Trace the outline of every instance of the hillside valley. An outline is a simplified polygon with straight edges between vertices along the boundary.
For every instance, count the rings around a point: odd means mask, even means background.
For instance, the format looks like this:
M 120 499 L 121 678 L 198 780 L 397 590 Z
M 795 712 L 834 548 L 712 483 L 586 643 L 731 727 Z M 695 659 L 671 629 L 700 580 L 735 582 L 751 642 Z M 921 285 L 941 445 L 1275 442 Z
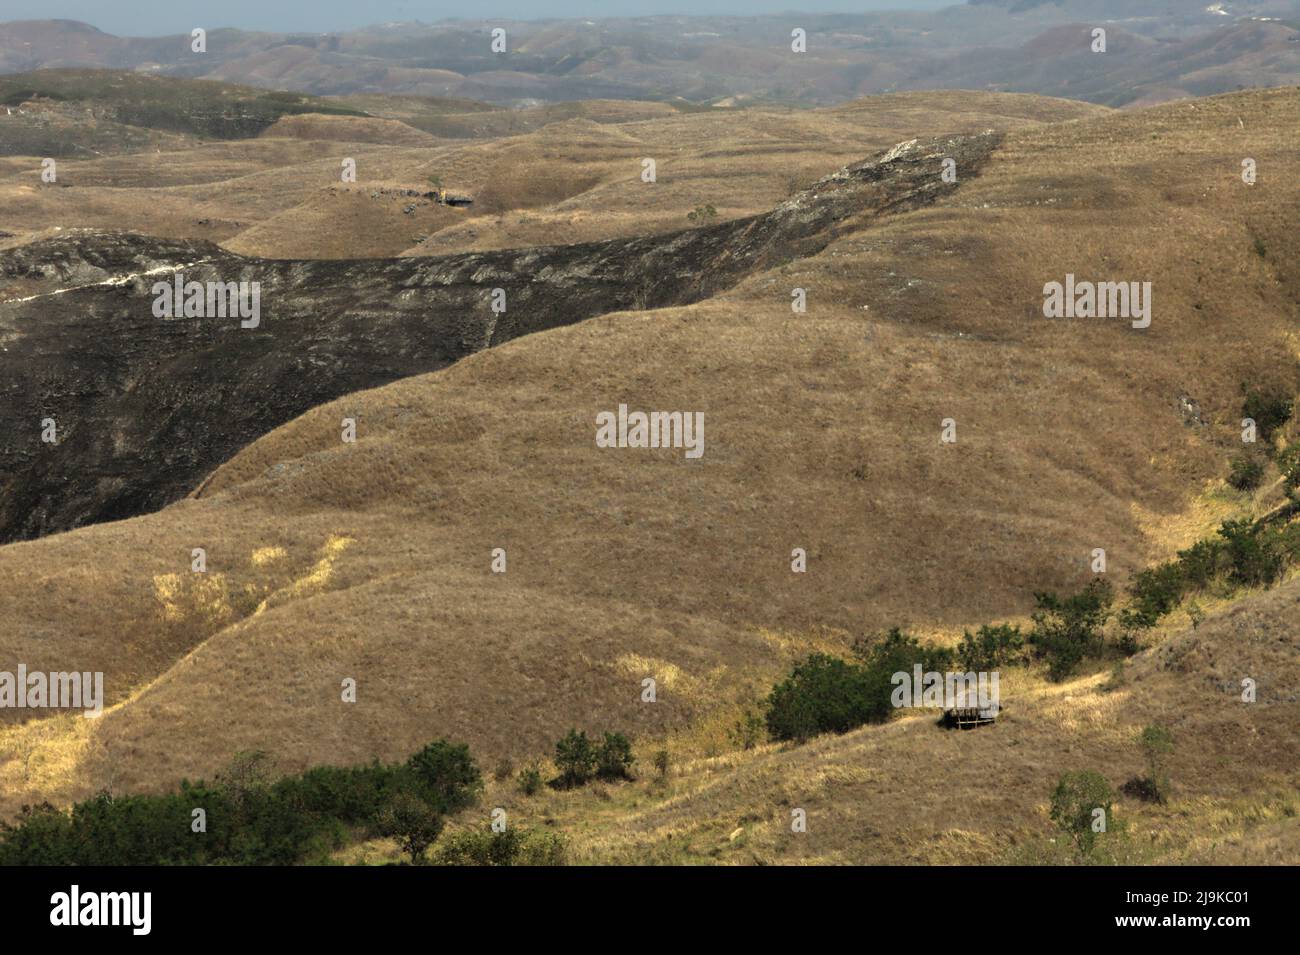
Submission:
M 1047 796 L 1063 771 L 1097 768 L 1118 787 L 1141 767 L 1133 735 L 1158 718 L 1177 736 L 1168 803 L 1120 802 L 1139 847 L 1121 861 L 1288 862 L 1297 847 L 1297 579 L 1204 595 L 1197 615 L 1179 606 L 1124 661 L 1093 659 L 1067 680 L 1049 681 L 1037 665 L 1008 672 L 1005 718 L 969 733 L 945 732 L 925 713 L 794 743 L 739 744 L 729 730 L 809 651 L 849 654 L 854 639 L 901 627 L 937 647 L 986 622 L 1030 623 L 1035 591 L 1076 592 L 1094 578 L 1089 555 L 1103 547 L 1116 590 L 1234 518 L 1256 519 L 1285 505 L 1277 470 L 1250 491 L 1225 483 L 1248 391 L 1300 394 L 1300 199 L 1296 191 L 1300 88 L 1283 86 L 1121 109 L 1009 93 L 904 93 L 819 109 L 683 110 L 632 104 L 450 142 L 390 117 L 287 113 L 250 138 L 162 143 L 60 165 L 60 189 L 41 188 L 38 155 L 10 153 L 0 168 L 0 364 L 16 414 L 5 424 L 0 656 L 38 668 L 105 672 L 104 716 L 0 713 L 0 814 L 40 799 L 64 805 L 102 790 L 149 793 L 220 772 L 237 752 L 270 751 L 281 771 L 403 758 L 436 736 L 466 742 L 483 768 L 545 761 L 568 728 L 625 731 L 636 744 L 637 780 L 522 797 L 504 774 L 483 795 L 533 825 L 565 832 L 574 862 L 1052 862 Z M 264 281 L 260 328 L 221 319 L 166 323 L 151 314 L 151 281 L 181 269 L 201 279 Z M 1151 283 L 1149 327 L 1120 318 L 1045 318 L 1044 287 L 1067 277 Z M 597 446 L 596 416 L 620 407 L 702 413 L 704 450 Z M 381 189 L 413 189 L 432 174 L 476 199 L 467 212 L 432 203 L 424 240 L 405 235 L 407 195 L 383 216 L 350 216 Z M 373 839 L 341 851 L 339 861 L 391 861 L 393 845 Z M 358 153 L 366 176 L 334 186 L 339 159 Z M 62 418 L 63 443 L 40 446 L 40 418 Z M 806 839 L 786 832 L 790 808 L 808 810 Z M 511 304 L 495 321 L 484 295 L 499 286 Z M 657 183 L 642 181 L 640 159 L 659 155 Z M 1258 703 L 1240 702 L 1242 677 L 1258 681 Z M 204 548 L 206 572 L 191 572 L 192 549 Z M 482 805 L 452 822 L 474 826 Z

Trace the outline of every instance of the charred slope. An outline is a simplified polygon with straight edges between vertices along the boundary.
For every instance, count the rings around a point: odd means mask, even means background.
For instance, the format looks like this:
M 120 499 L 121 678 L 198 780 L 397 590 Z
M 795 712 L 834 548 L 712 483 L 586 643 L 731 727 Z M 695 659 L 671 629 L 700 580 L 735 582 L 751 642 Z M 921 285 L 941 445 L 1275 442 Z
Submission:
M 130 234 L 72 234 L 0 253 L 0 279 L 9 290 L 0 304 L 0 384 L 7 413 L 0 420 L 0 542 L 23 539 L 156 510 L 192 490 L 213 469 L 254 439 L 320 403 L 354 391 L 440 368 L 470 354 L 519 336 L 614 311 L 686 304 L 709 297 L 753 273 L 823 249 L 848 217 L 913 208 L 956 188 L 941 181 L 941 159 L 952 157 L 965 177 L 975 173 L 997 143 L 995 134 L 904 143 L 875 159 L 845 168 L 765 214 L 673 234 L 586 244 L 420 258 L 344 261 L 291 261 L 244 258 L 207 243 L 166 241 Z M 242 327 L 239 317 L 155 318 L 155 282 L 172 282 L 179 273 L 185 282 L 260 283 L 260 318 L 256 327 Z M 492 290 L 505 290 L 506 311 L 498 316 L 491 308 Z M 54 419 L 56 442 L 41 440 L 44 420 Z

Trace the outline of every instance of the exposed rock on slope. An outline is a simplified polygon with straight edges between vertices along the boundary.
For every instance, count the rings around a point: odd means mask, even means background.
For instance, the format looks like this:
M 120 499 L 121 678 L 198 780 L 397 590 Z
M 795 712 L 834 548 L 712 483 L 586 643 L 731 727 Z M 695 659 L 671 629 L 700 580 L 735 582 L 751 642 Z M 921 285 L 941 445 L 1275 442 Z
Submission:
M 391 260 L 296 261 L 244 258 L 204 242 L 172 242 L 128 234 L 75 233 L 0 253 L 6 300 L 0 302 L 0 387 L 11 411 L 0 428 L 0 541 L 22 539 L 147 512 L 181 497 L 239 448 L 311 407 L 349 392 L 442 367 L 474 352 L 523 335 L 617 310 L 688 304 L 711 296 L 755 272 L 822 250 L 835 236 L 835 225 L 853 216 L 915 208 L 956 187 L 941 180 L 941 159 L 954 158 L 964 178 L 976 173 L 999 138 L 986 135 L 903 143 L 878 158 L 845 168 L 762 215 L 665 235 L 587 244 Z M 260 282 L 260 324 L 245 329 L 237 318 L 157 318 L 152 287 L 179 274 L 188 282 Z M 58 443 L 42 443 L 42 420 L 54 418 Z M 505 290 L 506 311 L 494 314 L 490 297 L 497 288 Z

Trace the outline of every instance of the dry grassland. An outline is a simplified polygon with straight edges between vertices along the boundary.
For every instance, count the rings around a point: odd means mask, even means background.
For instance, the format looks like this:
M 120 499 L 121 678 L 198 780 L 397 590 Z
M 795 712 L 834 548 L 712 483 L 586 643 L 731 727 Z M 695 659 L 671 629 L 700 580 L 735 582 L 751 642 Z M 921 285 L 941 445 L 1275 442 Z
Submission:
M 1080 587 L 1091 548 L 1106 547 L 1115 582 L 1265 500 L 1224 491 L 1221 479 L 1236 442 L 1242 382 L 1296 385 L 1299 91 L 1278 89 L 1078 119 L 1014 128 L 982 174 L 934 206 L 864 227 L 851 223 L 823 253 L 755 277 L 722 297 L 687 308 L 616 314 L 517 340 L 439 372 L 333 401 L 264 437 L 217 471 L 198 496 L 153 515 L 0 548 L 0 657 L 41 668 L 105 669 L 113 710 L 94 723 L 75 717 L 8 725 L 0 737 L 0 809 L 39 797 L 67 802 L 103 786 L 152 790 L 215 771 L 238 749 L 270 749 L 285 768 L 403 757 L 438 735 L 469 742 L 481 765 L 540 758 L 568 727 L 623 729 L 638 738 L 641 782 L 507 802 L 532 823 L 558 825 L 583 861 L 1001 861 L 1046 835 L 1049 786 L 1064 769 L 1099 768 L 1117 786 L 1139 769 L 1133 734 L 1153 718 L 1174 728 L 1176 801 L 1163 808 L 1122 807 L 1155 857 L 1190 862 L 1295 858 L 1298 582 L 1228 607 L 1133 661 L 1116 689 L 1098 672 L 1058 687 L 1022 671 L 1003 689 L 1008 713 L 996 728 L 956 735 L 919 716 L 796 747 L 739 751 L 726 742 L 726 722 L 805 650 L 897 624 L 949 641 L 965 626 L 1026 615 L 1034 589 Z M 773 201 L 780 181 L 928 130 L 885 133 L 870 106 L 788 118 L 747 113 L 544 130 L 491 147 L 458 146 L 441 168 L 474 170 L 474 150 L 570 177 L 545 208 L 551 240 L 619 231 L 625 211 L 646 232 L 705 198 L 734 215 Z M 600 450 L 593 443 L 595 413 L 618 406 L 705 412 L 705 454 L 696 462 L 673 450 Z M 1065 276 L 1154 282 L 1154 321 L 1144 332 L 1119 319 L 1044 320 L 1041 286 Z M 657 187 L 633 185 L 625 163 L 671 142 Z M 382 155 L 394 183 L 438 165 L 397 146 Z M 1244 670 L 1270 686 L 1267 705 L 1242 706 L 1230 688 Z M 670 781 L 653 783 L 648 754 L 663 745 L 675 754 Z M 230 181 L 150 190 L 162 203 L 193 189 L 234 196 Z M 519 234 L 482 217 L 475 243 L 516 242 Z M 208 578 L 188 574 L 193 546 L 208 548 Z M 788 834 L 789 808 L 808 809 L 807 837 Z M 1258 160 L 1260 182 L 1247 188 L 1238 175 L 1244 156 Z M 638 702 L 643 677 L 659 679 L 659 703 Z M 791 548 L 808 549 L 809 573 L 790 573 Z M 322 177 L 318 197 L 282 207 L 289 220 L 329 193 Z M 342 417 L 358 419 L 358 443 L 339 443 Z M 493 547 L 507 549 L 509 573 L 488 572 Z M 358 679 L 358 703 L 339 702 L 342 678 Z M 808 313 L 791 314 L 790 290 L 808 289 Z M 249 174 L 275 184 L 309 165 Z M 939 444 L 941 419 L 957 420 L 957 444 Z M 577 132 L 583 135 L 583 163 L 560 153 Z M 723 193 L 728 169 L 748 171 L 737 192 Z M 983 123 L 999 97 L 968 101 Z M 791 122 L 828 130 L 811 145 Z M 1199 422 L 1180 413 L 1182 395 L 1200 406 Z

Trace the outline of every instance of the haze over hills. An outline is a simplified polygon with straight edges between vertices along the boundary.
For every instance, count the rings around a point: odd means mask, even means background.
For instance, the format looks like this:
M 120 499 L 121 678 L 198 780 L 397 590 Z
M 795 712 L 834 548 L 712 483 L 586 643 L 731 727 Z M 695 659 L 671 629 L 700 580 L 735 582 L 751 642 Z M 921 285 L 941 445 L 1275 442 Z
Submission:
M 932 12 L 385 24 L 339 33 L 264 34 L 211 22 L 200 54 L 187 36 L 121 37 L 64 19 L 0 24 L 0 672 L 0 861 L 118 860 L 189 831 L 189 792 L 239 795 L 212 818 L 235 833 L 233 855 L 158 851 L 152 862 L 420 862 L 393 816 L 405 796 L 456 839 L 546 836 L 575 863 L 1280 864 L 1300 859 L 1300 333 L 1300 2 L 986 0 Z M 1002 678 L 994 725 L 950 731 L 930 704 L 864 710 L 890 673 L 922 659 Z M 485 778 L 477 802 L 434 805 L 389 770 L 436 738 L 465 743 Z M 102 716 L 10 699 L 18 668 L 103 675 Z M 1116 825 L 1093 856 L 1057 812 L 1062 786 L 1079 770 L 1094 771 Z M 573 729 L 628 746 L 635 768 L 574 781 L 559 741 Z M 315 766 L 271 816 L 326 825 L 260 843 L 249 807 Z M 641 412 L 695 426 L 644 444 L 601 423 Z M 84 836 L 84 820 L 153 826 L 143 838 Z M 483 829 L 489 807 L 508 811 L 508 837 Z M 337 797 L 364 808 L 343 820 L 317 806 Z M 258 781 L 262 753 L 285 779 Z
M 849 164 L 912 135 L 958 134 L 1015 126 L 1047 117 L 1091 115 L 1098 108 L 1079 103 L 973 94 L 952 98 L 946 108 L 914 93 L 876 99 L 871 109 L 700 111 L 653 103 L 601 101 L 510 110 L 473 103 L 381 96 L 350 98 L 331 115 L 301 112 L 318 106 L 312 98 L 264 100 L 257 91 L 205 81 L 178 81 L 105 71 L 49 71 L 0 79 L 0 89 L 23 91 L 22 113 L 8 119 L 13 135 L 0 136 L 0 200 L 5 204 L 7 232 L 27 236 L 51 227 L 131 230 L 164 237 L 209 239 L 239 254 L 285 258 L 349 258 L 513 247 L 641 235 L 687 228 L 691 211 L 707 204 L 723 219 L 762 213 L 840 164 Z M 471 207 L 453 208 L 430 201 L 431 178 L 475 198 Z M 654 198 L 639 186 L 642 158 L 657 156 L 663 171 Z M 42 183 L 38 172 L 42 155 L 57 159 L 57 182 Z M 355 158 L 358 182 L 341 183 L 341 161 Z M 99 159 L 71 144 L 95 141 Z M 132 104 L 128 115 L 116 112 L 123 101 Z M 63 142 L 67 149 L 33 152 Z
M 1264 0 L 1219 4 L 1158 2 L 1143 4 L 1073 0 L 1069 3 L 956 5 L 936 12 L 771 15 L 755 17 L 654 17 L 598 20 L 486 21 L 386 24 L 345 33 L 283 35 L 245 32 L 207 23 L 207 52 L 193 53 L 189 37 L 120 38 L 72 21 L 20 21 L 0 25 L 0 72 L 69 67 L 119 68 L 214 79 L 317 94 L 390 93 L 469 98 L 508 105 L 600 98 L 676 100 L 727 106 L 755 102 L 815 105 L 841 102 L 868 94 L 918 89 L 967 88 L 1067 96 L 1115 106 L 1300 81 L 1300 5 L 1294 0 Z M 1091 30 L 1100 24 L 1113 34 L 1104 57 L 1091 51 Z M 491 30 L 506 30 L 507 50 L 492 52 Z M 793 29 L 806 31 L 806 53 L 791 50 Z

